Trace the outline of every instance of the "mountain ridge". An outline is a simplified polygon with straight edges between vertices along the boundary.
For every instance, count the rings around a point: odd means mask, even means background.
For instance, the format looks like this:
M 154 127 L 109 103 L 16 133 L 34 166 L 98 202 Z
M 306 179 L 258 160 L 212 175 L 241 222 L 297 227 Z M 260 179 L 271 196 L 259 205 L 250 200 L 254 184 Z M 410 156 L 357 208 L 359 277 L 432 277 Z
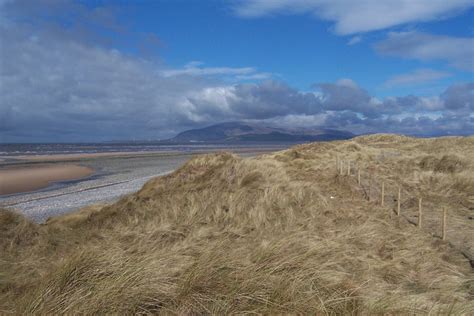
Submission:
M 349 139 L 357 135 L 346 131 L 322 128 L 293 128 L 291 129 L 287 128 L 258 125 L 254 123 L 238 122 L 226 122 L 212 125 L 202 128 L 186 130 L 178 134 L 174 137 L 167 140 L 171 142 L 291 142 L 322 141 Z

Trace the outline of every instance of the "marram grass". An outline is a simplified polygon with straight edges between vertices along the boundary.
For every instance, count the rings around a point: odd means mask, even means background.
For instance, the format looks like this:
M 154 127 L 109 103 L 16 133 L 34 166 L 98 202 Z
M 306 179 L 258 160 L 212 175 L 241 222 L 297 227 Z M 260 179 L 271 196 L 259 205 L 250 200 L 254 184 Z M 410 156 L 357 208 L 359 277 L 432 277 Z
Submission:
M 301 145 L 285 151 L 250 159 L 242 159 L 227 153 L 198 156 L 172 174 L 151 180 L 138 192 L 110 205 L 89 207 L 73 213 L 53 218 L 43 225 L 38 225 L 11 211 L 0 211 L 0 313 L 77 314 L 233 314 L 401 314 L 474 314 L 474 274 L 464 254 L 472 254 L 472 223 L 467 218 L 474 210 L 474 138 L 415 139 L 390 135 L 376 135 L 357 138 L 349 141 Z M 448 206 L 451 220 L 447 243 L 436 237 L 437 204 Z M 352 177 L 337 175 L 336 155 L 361 168 L 362 188 L 358 186 L 354 171 Z M 407 221 L 416 213 L 416 195 L 424 196 L 426 224 L 422 231 Z M 397 217 L 391 209 L 397 186 L 400 182 L 403 186 L 402 217 Z M 377 201 L 377 181 L 385 183 L 387 207 L 381 208 Z M 369 184 L 373 200 L 366 200 Z

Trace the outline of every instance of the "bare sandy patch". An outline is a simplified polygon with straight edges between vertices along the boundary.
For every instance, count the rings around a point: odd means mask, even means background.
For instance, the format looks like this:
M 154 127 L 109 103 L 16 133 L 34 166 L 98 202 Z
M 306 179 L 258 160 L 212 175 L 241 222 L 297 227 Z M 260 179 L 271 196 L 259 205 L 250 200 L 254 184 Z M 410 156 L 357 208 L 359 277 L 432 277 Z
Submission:
M 60 181 L 75 180 L 87 177 L 93 174 L 94 170 L 88 167 L 76 165 L 43 165 L 39 166 L 28 166 L 16 167 L 4 169 L 0 169 L 0 195 L 12 194 L 16 193 L 33 191 L 47 187 L 51 183 Z

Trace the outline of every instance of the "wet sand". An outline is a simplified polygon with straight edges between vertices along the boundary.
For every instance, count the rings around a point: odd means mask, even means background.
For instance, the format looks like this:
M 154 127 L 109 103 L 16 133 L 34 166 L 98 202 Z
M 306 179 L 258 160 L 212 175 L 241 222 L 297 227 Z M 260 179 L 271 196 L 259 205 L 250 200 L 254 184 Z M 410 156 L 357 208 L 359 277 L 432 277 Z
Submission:
M 61 181 L 67 181 L 76 180 L 88 177 L 95 172 L 92 168 L 83 166 L 67 164 L 65 165 L 32 165 L 14 166 L 2 169 L 0 169 L 0 196 L 3 195 L 34 191 L 47 187 L 51 183 Z

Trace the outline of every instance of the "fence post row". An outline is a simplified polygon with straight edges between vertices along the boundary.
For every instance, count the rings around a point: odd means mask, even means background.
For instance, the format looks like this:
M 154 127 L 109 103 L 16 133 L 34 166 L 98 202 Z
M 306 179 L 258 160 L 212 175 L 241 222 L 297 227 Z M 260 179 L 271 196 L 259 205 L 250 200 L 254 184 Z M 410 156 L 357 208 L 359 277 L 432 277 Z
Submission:
M 447 234 L 447 208 L 443 206 L 442 213 L 442 241 L 446 240 Z M 418 197 L 418 214 L 417 227 L 421 229 L 422 228 L 423 214 L 422 201 L 422 197 Z M 337 156 L 336 159 L 336 168 L 340 175 L 344 175 L 344 161 Z M 398 217 L 401 213 L 401 192 L 402 186 L 398 184 L 398 189 L 397 206 L 396 211 Z M 368 197 L 369 202 L 371 199 L 371 190 L 373 179 L 373 174 L 369 173 Z M 381 190 L 381 206 L 384 207 L 385 189 L 385 183 L 386 182 L 382 181 Z M 361 185 L 361 168 L 357 166 L 357 179 L 358 185 Z M 351 162 L 347 160 L 347 175 L 350 176 L 351 174 Z

